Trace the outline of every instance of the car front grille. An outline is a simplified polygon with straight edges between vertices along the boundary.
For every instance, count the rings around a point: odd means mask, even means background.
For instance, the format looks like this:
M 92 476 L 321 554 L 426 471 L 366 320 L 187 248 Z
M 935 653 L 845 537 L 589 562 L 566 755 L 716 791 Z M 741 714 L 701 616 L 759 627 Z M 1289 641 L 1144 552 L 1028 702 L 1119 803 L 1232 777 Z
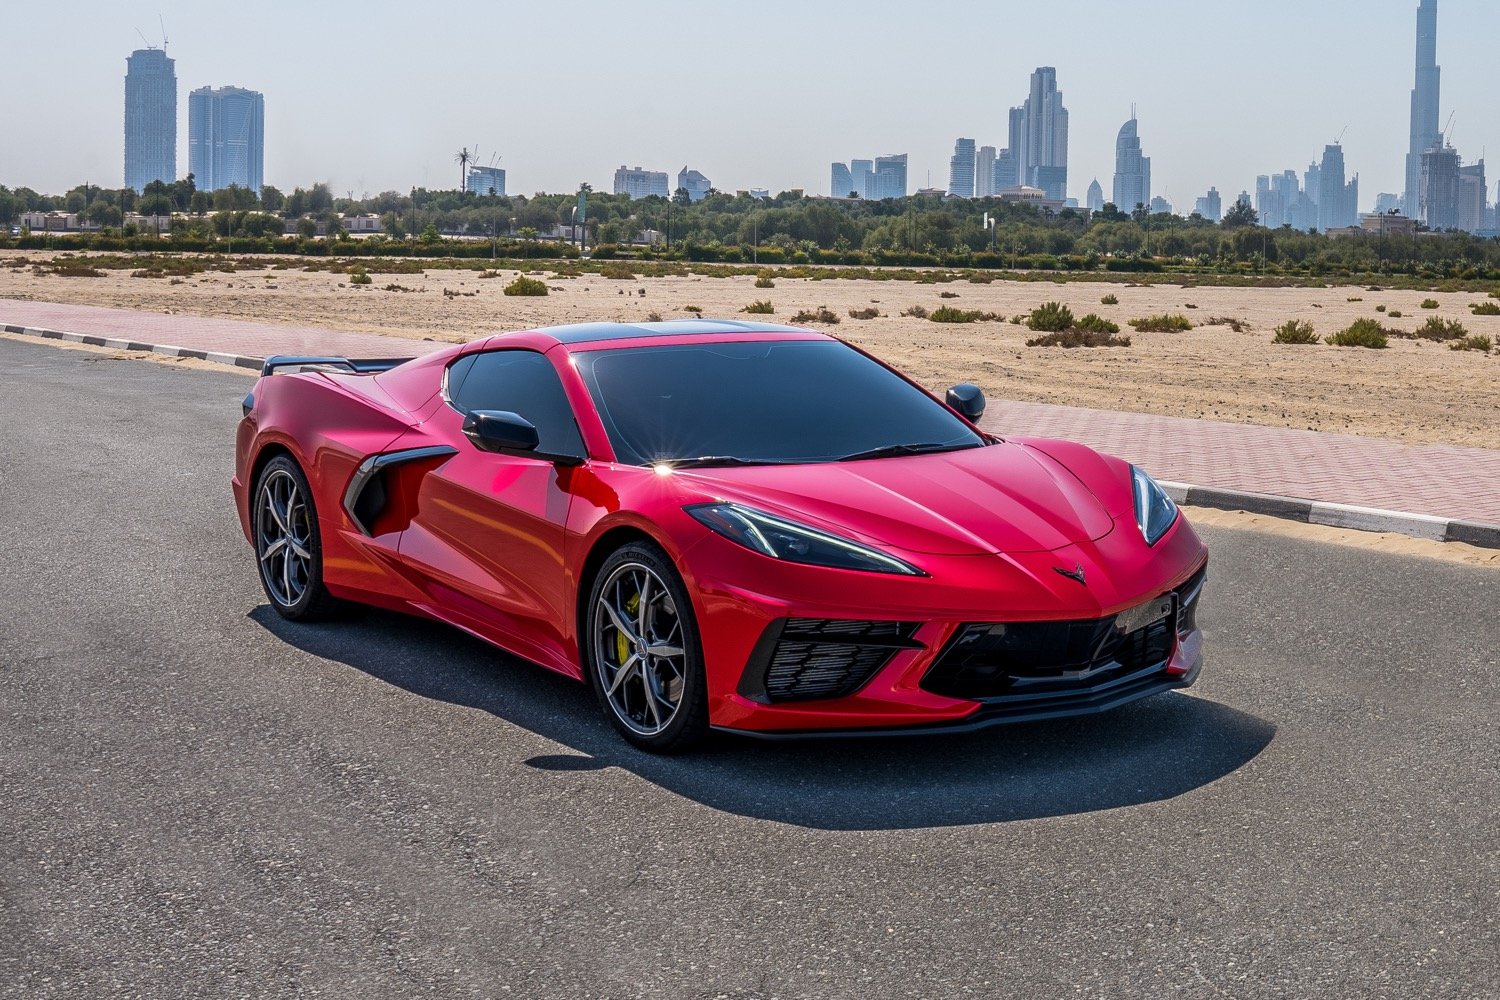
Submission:
M 742 679 L 740 692 L 763 701 L 782 702 L 844 697 L 860 689 L 901 650 L 920 647 L 912 638 L 918 623 L 848 620 L 791 618 L 772 623 L 761 638 Z
M 1178 634 L 1192 631 L 1206 570 L 1201 570 L 1178 589 L 1116 615 L 1098 619 L 1050 622 L 972 623 L 961 626 L 921 680 L 921 687 L 935 694 L 987 702 L 1000 711 L 1009 704 L 1021 713 L 1114 697 L 1126 689 L 1152 683 L 1164 673 Z

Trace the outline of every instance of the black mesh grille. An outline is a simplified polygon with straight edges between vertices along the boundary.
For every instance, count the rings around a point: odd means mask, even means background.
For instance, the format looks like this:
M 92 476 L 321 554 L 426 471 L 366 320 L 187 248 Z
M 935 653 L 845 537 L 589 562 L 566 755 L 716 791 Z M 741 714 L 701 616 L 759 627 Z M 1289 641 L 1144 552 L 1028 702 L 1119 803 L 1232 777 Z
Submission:
M 747 683 L 752 690 L 773 702 L 844 697 L 864 686 L 900 649 L 918 646 L 912 639 L 917 623 L 877 621 L 804 619 L 787 619 L 769 628 L 757 658 L 746 671 Z
M 1120 614 L 1100 619 L 1055 622 L 977 623 L 962 626 L 920 683 L 927 691 L 948 696 L 1029 707 L 1036 702 L 1096 698 L 1121 685 L 1139 684 L 1145 677 L 1164 671 L 1178 632 L 1195 628 L 1194 617 L 1205 573 L 1201 571 L 1174 592 Z

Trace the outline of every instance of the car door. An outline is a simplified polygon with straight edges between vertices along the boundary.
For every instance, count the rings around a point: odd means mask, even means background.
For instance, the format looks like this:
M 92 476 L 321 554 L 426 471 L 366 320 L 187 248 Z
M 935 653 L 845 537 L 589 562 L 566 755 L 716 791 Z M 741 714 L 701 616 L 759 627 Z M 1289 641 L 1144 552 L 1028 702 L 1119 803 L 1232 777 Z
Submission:
M 557 371 L 546 356 L 533 350 L 511 349 L 470 354 L 457 360 L 447 373 L 446 404 L 431 418 L 442 438 L 457 441 L 458 453 L 425 476 L 419 488 L 416 510 L 398 548 L 403 562 L 422 576 L 435 610 L 520 654 L 567 673 L 578 671 L 564 652 L 564 637 L 574 612 L 565 596 L 564 545 L 573 469 L 547 459 L 482 451 L 466 441 L 461 431 L 463 416 L 472 410 L 514 411 L 536 426 L 542 453 L 585 457 L 585 446 Z

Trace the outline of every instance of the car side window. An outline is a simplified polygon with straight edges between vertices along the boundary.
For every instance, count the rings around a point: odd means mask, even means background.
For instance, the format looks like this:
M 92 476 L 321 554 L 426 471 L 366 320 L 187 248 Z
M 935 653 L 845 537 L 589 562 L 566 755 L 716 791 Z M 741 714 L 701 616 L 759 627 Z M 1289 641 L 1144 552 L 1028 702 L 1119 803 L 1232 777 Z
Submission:
M 537 428 L 539 440 L 538 452 L 582 457 L 587 454 L 569 401 L 555 369 L 542 354 L 528 350 L 498 350 L 464 357 L 449 368 L 447 390 L 450 404 L 461 413 L 477 410 L 511 411 L 526 419 Z

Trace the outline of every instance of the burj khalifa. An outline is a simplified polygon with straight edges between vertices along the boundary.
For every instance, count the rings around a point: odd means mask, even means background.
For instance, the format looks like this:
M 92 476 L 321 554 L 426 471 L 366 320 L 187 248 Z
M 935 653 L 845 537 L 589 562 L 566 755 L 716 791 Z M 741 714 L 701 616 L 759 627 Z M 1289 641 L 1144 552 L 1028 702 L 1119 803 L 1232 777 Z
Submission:
M 1419 193 L 1422 153 L 1428 149 L 1442 144 L 1439 121 L 1440 70 L 1436 62 L 1437 0 L 1420 0 L 1417 13 L 1415 83 L 1411 93 L 1410 141 L 1406 164 L 1403 210 L 1407 216 L 1418 217 L 1420 205 Z

